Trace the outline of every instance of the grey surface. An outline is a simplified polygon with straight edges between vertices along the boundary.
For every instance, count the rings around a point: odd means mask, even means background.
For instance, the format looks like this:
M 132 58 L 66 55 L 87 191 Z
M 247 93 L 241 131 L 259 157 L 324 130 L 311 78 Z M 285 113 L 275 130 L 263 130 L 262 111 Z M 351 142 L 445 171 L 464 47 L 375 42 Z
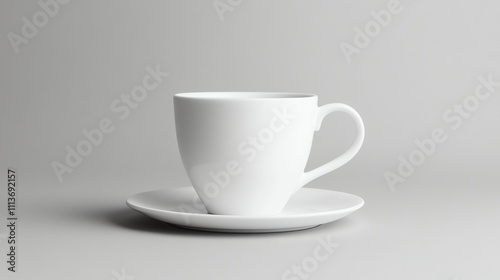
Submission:
M 70 1 L 15 53 L 7 37 L 10 32 L 21 34 L 22 17 L 30 18 L 41 9 L 36 2 L 0 2 L 0 177 L 5 187 L 7 166 L 19 170 L 19 274 L 6 273 L 5 263 L 0 266 L 1 279 L 118 279 L 114 273 L 124 271 L 138 279 L 280 279 L 286 270 L 312 256 L 320 238 L 330 238 L 340 245 L 308 279 L 498 279 L 500 275 L 499 166 L 500 86 L 455 130 L 442 114 L 474 93 L 480 75 L 500 82 L 500 4 L 494 1 L 401 1 L 402 12 L 392 17 L 392 22 L 348 63 L 338 47 L 343 41 L 352 44 L 355 26 L 362 27 L 373 18 L 369 11 L 385 9 L 389 1 L 243 1 L 220 20 L 211 1 Z M 353 215 L 332 224 L 294 233 L 245 235 L 200 233 L 172 227 L 139 215 L 125 206 L 125 198 L 138 192 L 189 185 L 179 157 L 174 130 L 172 96 L 179 91 L 303 91 L 318 94 L 320 105 L 339 101 L 353 106 L 364 118 L 367 138 L 357 158 L 342 168 L 311 183 L 307 186 L 353 193 L 364 198 L 367 204 Z M 337 115 L 327 118 L 316 135 L 308 168 L 315 167 L 347 149 L 355 131 L 348 116 Z M 81 131 L 95 129 L 103 118 L 110 118 L 117 127 L 60 183 L 50 165 L 55 161 L 64 162 L 66 145 L 73 147 L 84 138 Z M 403 182 L 391 189 L 384 177 L 385 171 L 397 172 L 400 155 L 407 157 L 416 148 L 414 141 L 429 137 L 434 129 L 442 127 L 448 138 Z M 113 101 L 142 83 L 148 66 L 170 73 L 124 121 L 109 108 Z M 0 228 L 1 254 L 6 255 L 5 227 Z M 3 186 L 0 193 L 0 209 L 6 209 L 6 192 Z M 5 222 L 6 210 L 0 210 L 0 218 Z
M 304 259 L 311 256 L 318 245 L 316 238 L 330 238 L 340 246 L 322 263 L 309 279 L 456 279 L 495 279 L 499 276 L 498 263 L 500 256 L 498 213 L 498 191 L 492 192 L 493 185 L 453 185 L 448 190 L 444 184 L 410 185 L 400 192 L 389 194 L 385 190 L 367 191 L 377 186 L 365 184 L 337 187 L 367 197 L 365 206 L 350 216 L 331 224 L 304 231 L 268 234 L 223 234 L 200 232 L 181 229 L 153 220 L 127 208 L 124 203 L 125 198 L 134 192 L 105 184 L 91 186 L 82 184 L 53 193 L 41 190 L 20 192 L 22 205 L 20 231 L 19 273 L 15 277 L 2 271 L 10 279 L 31 279 L 44 276 L 59 279 L 113 279 L 112 270 L 120 271 L 123 266 L 127 274 L 143 279 L 281 279 L 283 273 L 295 264 L 301 264 Z M 39 185 L 40 188 L 59 188 L 53 185 Z M 92 188 L 100 188 L 97 196 Z

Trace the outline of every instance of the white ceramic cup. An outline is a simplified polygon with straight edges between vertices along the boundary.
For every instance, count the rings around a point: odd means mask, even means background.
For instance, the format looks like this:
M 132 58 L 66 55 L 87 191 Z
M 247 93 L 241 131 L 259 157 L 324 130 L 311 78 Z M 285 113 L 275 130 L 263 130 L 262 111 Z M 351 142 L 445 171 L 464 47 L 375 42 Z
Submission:
M 175 94 L 174 99 L 175 118 L 177 138 L 182 160 L 191 182 L 209 214 L 254 216 L 273 215 L 279 213 L 293 194 L 307 183 L 340 167 L 353 158 L 361 147 L 364 137 L 364 127 L 362 119 L 356 111 L 347 105 L 338 103 L 317 107 L 317 96 L 312 94 L 244 92 L 197 92 Z M 314 132 L 319 130 L 324 117 L 333 112 L 345 112 L 353 118 L 357 128 L 355 138 L 351 147 L 340 156 L 319 167 L 308 172 L 304 171 L 310 152 Z

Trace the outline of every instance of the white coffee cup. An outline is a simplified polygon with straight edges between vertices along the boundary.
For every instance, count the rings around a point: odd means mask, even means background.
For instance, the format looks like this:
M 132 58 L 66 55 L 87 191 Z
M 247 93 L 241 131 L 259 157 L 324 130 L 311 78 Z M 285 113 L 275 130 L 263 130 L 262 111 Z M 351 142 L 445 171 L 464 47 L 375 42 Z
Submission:
M 182 160 L 192 184 L 209 213 L 213 214 L 254 216 L 273 215 L 279 213 L 293 194 L 307 183 L 340 167 L 353 158 L 360 149 L 364 139 L 364 127 L 362 119 L 356 111 L 347 105 L 338 103 L 317 106 L 317 96 L 312 94 L 244 92 L 196 92 L 174 94 L 175 119 L 177 138 Z M 303 172 L 309 157 L 314 131 L 319 131 L 324 116 L 337 111 L 347 113 L 353 118 L 357 128 L 355 139 L 351 147 L 340 156 L 321 166 L 308 172 Z

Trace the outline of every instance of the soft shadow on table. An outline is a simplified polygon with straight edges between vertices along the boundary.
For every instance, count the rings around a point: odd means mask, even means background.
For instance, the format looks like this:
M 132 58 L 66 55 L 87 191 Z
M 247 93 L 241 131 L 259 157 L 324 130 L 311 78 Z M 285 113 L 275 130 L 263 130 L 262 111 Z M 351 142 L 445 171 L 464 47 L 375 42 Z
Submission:
M 205 231 L 201 231 L 181 228 L 146 216 L 132 209 L 125 207 L 105 210 L 96 210 L 92 213 L 90 218 L 96 218 L 115 226 L 130 230 L 161 234 L 191 236 L 218 237 L 225 237 L 232 236 L 237 237 L 260 236 L 264 236 L 268 237 L 273 236 L 293 235 L 310 234 L 325 234 L 337 231 L 344 231 L 349 228 L 352 230 L 360 227 L 355 225 L 361 221 L 347 217 L 331 223 L 304 230 L 276 233 L 222 233 Z

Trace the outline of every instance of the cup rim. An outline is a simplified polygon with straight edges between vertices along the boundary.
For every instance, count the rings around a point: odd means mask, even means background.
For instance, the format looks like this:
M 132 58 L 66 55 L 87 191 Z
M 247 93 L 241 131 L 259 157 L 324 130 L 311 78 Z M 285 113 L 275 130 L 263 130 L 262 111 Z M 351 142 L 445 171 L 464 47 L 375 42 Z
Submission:
M 249 100 L 288 99 L 299 99 L 314 98 L 317 96 L 314 94 L 304 93 L 282 92 L 231 92 L 189 92 L 177 93 L 173 96 L 176 98 L 194 99 L 211 100 Z

